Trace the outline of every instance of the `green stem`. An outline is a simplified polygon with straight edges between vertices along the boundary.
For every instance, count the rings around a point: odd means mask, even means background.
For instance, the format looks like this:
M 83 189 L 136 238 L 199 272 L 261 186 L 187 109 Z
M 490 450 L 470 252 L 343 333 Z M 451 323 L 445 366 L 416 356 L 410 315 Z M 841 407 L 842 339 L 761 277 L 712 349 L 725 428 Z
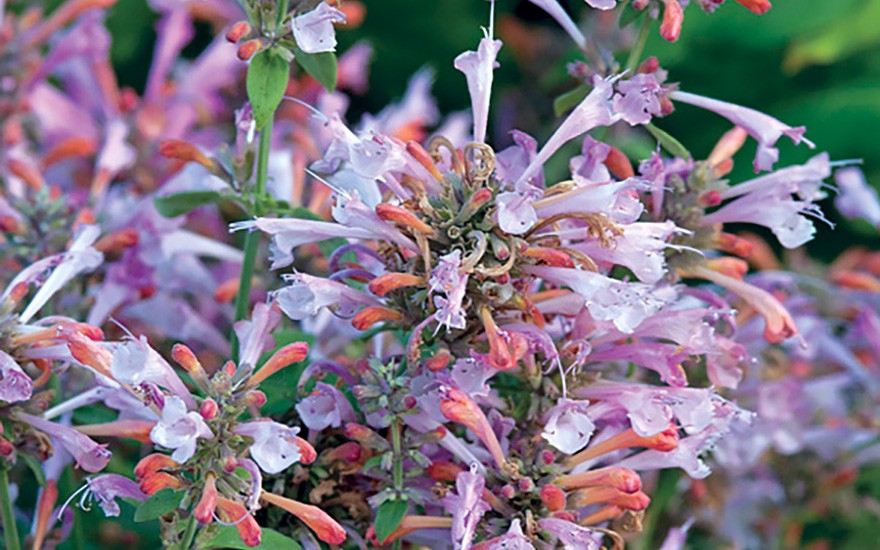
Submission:
M 640 61 L 651 29 L 652 19 L 647 13 L 642 16 L 642 21 L 639 33 L 634 44 L 627 61 L 626 69 L 634 72 Z
M 0 465 L 0 518 L 2 518 L 2 522 L 5 540 L 5 548 L 8 550 L 20 550 L 20 545 L 19 536 L 14 516 L 12 503 L 9 490 L 8 466 L 5 464 Z
M 191 515 L 186 525 L 185 530 L 181 539 L 179 550 L 189 550 L 193 543 L 196 533 L 198 524 L 194 515 Z
M 403 463 L 401 433 L 401 422 L 398 417 L 394 417 L 391 423 L 392 446 L 393 456 L 393 483 L 395 491 L 399 494 L 403 490 L 404 484 Z M 402 548 L 402 541 L 398 539 L 393 542 L 393 550 L 399 550 Z
M 260 233 L 255 230 L 248 233 L 245 240 L 244 251 L 238 291 L 235 302 L 235 321 L 244 319 L 248 315 L 251 284 L 258 249 L 260 241 Z M 272 123 L 271 117 L 261 131 L 259 139 L 256 178 L 254 189 L 254 210 L 253 215 L 258 216 L 262 215 L 262 205 L 265 193 L 268 171 L 269 154 L 271 147 Z M 239 343 L 233 331 L 232 338 L 232 357 L 234 361 L 238 360 Z

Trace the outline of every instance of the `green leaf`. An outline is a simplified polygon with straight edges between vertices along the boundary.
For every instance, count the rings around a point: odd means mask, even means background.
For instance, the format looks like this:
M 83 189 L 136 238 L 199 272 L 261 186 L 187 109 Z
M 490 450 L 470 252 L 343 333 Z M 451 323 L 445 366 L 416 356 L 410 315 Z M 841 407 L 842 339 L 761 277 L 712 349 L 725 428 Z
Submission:
M 797 72 L 807 66 L 816 64 L 827 65 L 837 62 L 842 59 L 863 51 L 869 51 L 880 45 L 880 35 L 877 31 L 877 23 L 880 19 L 880 1 L 867 2 L 859 9 L 841 11 L 845 16 L 822 26 L 794 41 L 787 53 L 784 62 L 784 68 L 791 72 Z
M 553 106 L 555 115 L 560 116 L 564 113 L 578 104 L 586 97 L 590 89 L 585 83 L 575 88 L 558 96 L 554 101 Z
M 143 522 L 156 519 L 177 509 L 185 493 L 186 492 L 167 488 L 161 490 L 154 494 L 137 508 L 134 517 L 135 522 Z
M 248 66 L 246 85 L 247 92 L 253 111 L 256 127 L 259 131 L 272 118 L 285 93 L 289 79 L 289 65 L 281 54 L 272 49 L 259 51 L 253 58 Z
M 637 10 L 632 7 L 632 3 L 627 3 L 621 12 L 619 20 L 619 28 L 623 29 L 638 19 L 642 15 L 646 13 L 647 9 Z
M 199 207 L 207 204 L 216 203 L 223 199 L 223 195 L 215 191 L 188 191 L 154 198 L 154 204 L 157 211 L 164 217 L 171 218 L 185 214 Z
M 675 138 L 666 132 L 649 123 L 644 126 L 658 142 L 662 148 L 674 156 L 687 159 L 691 158 L 690 152 Z
M 25 463 L 33 473 L 40 487 L 45 487 L 46 483 L 46 476 L 40 462 L 34 456 L 24 453 L 20 453 L 16 456 L 25 462 Z
M 296 61 L 305 71 L 319 82 L 328 92 L 332 92 L 336 88 L 338 74 L 337 59 L 335 54 L 331 52 L 324 52 L 312 54 L 306 53 L 296 47 L 294 51 Z
M 301 550 L 301 546 L 294 540 L 276 531 L 266 528 L 262 528 L 261 543 L 255 547 L 248 547 L 241 539 L 235 526 L 218 525 L 216 534 L 200 547 L 206 549 L 221 549 L 250 550 L 254 549 L 261 550 Z
M 377 540 L 381 542 L 388 538 L 400 524 L 408 509 L 408 504 L 405 500 L 394 499 L 383 502 L 379 507 L 376 516 L 375 525 L 375 532 Z

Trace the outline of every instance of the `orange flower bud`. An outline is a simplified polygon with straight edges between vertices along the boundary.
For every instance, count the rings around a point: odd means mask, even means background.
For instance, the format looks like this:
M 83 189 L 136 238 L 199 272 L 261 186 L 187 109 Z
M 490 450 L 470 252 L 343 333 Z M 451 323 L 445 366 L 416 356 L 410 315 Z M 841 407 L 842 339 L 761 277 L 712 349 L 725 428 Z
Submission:
M 742 280 L 745 275 L 748 271 L 748 264 L 743 260 L 737 258 L 727 257 L 720 257 L 706 261 L 706 267 L 714 271 L 718 272 L 735 279 Z
M 426 360 L 426 365 L 431 372 L 436 372 L 445 368 L 448 366 L 452 358 L 451 354 L 448 348 L 443 347 L 438 349 L 434 356 Z
M 634 471 L 626 467 L 612 466 L 575 474 L 558 477 L 554 482 L 562 489 L 567 490 L 600 485 L 608 485 L 626 493 L 635 493 L 641 489 L 641 480 L 639 475 Z
M 281 348 L 271 356 L 261 368 L 250 378 L 249 385 L 256 386 L 273 374 L 290 365 L 300 362 L 307 356 L 309 348 L 307 343 L 303 342 L 296 342 L 287 345 Z
M 139 240 L 139 235 L 137 229 L 133 228 L 126 228 L 104 236 L 94 244 L 94 248 L 104 253 L 118 252 L 122 250 L 136 245 Z
M 498 466 L 502 467 L 506 465 L 506 460 L 496 435 L 485 415 L 479 407 L 467 394 L 456 388 L 449 388 L 441 402 L 440 407 L 441 413 L 449 420 L 461 424 L 471 430 L 479 437 L 495 460 Z
M 680 35 L 683 19 L 683 9 L 677 0 L 663 0 L 665 7 L 660 29 L 660 33 L 663 38 L 670 42 L 676 42 Z
M 181 140 L 173 139 L 162 141 L 159 146 L 159 153 L 163 156 L 167 158 L 179 160 L 185 162 L 195 162 L 202 165 L 210 170 L 214 169 L 214 162 L 206 156 L 194 145 L 188 142 Z
M 217 417 L 219 410 L 218 404 L 215 400 L 211 398 L 206 398 L 201 404 L 199 409 L 199 413 L 205 420 L 209 420 Z
M 44 169 L 69 158 L 80 157 L 88 157 L 95 154 L 97 150 L 97 145 L 94 140 L 82 137 L 71 137 L 62 141 L 50 149 L 44 156 L 41 164 Z
M 150 433 L 156 422 L 144 420 L 126 419 L 128 420 L 118 420 L 106 423 L 76 426 L 77 431 L 89 436 L 109 436 L 133 439 L 145 443 L 150 443 Z
M 418 143 L 414 141 L 409 141 L 406 145 L 406 151 L 434 177 L 438 181 L 442 182 L 444 179 L 442 175 L 428 152 Z
M 164 469 L 176 469 L 180 465 L 169 456 L 159 453 L 154 453 L 145 457 L 139 461 L 134 470 L 135 477 L 139 480 L 156 473 Z
M 19 178 L 33 190 L 39 191 L 45 184 L 41 174 L 33 167 L 18 159 L 8 159 L 7 166 L 11 174 Z
M 362 454 L 362 448 L 357 442 L 347 442 L 325 452 L 322 456 L 322 462 L 330 462 L 341 461 L 349 463 L 355 463 L 359 461 Z
M 574 264 L 570 256 L 561 250 L 550 248 L 533 246 L 527 249 L 523 252 L 523 256 L 537 259 L 550 266 L 557 267 L 573 268 Z
M 604 162 L 604 164 L 614 176 L 621 180 L 623 180 L 634 176 L 634 171 L 631 163 L 624 153 L 615 147 L 611 146 L 607 156 Z
M 460 466 L 447 461 L 435 461 L 426 468 L 426 473 L 433 481 L 450 482 L 454 482 L 456 479 L 458 474 L 464 471 Z
M 650 437 L 641 437 L 631 428 L 600 442 L 595 444 L 568 458 L 564 463 L 569 469 L 581 463 L 620 449 L 632 447 L 644 447 L 665 452 L 673 450 L 678 446 L 678 429 L 671 423 L 667 429 Z
M 735 0 L 742 6 L 756 14 L 761 15 L 767 12 L 772 6 L 769 0 Z
M 590 525 L 602 523 L 606 521 L 619 518 L 624 514 L 626 510 L 619 506 L 613 504 L 605 506 L 592 514 L 583 518 L 580 522 L 581 525 Z
M 716 236 L 715 244 L 721 251 L 736 255 L 742 258 L 748 258 L 752 251 L 753 246 L 751 242 L 731 233 L 721 232 Z
M 244 62 L 248 60 L 261 49 L 262 45 L 261 41 L 258 39 L 252 39 L 240 45 L 237 51 L 237 57 Z
M 423 285 L 425 281 L 423 277 L 404 273 L 387 273 L 376 278 L 371 281 L 368 286 L 369 290 L 374 294 L 381 297 L 394 290 L 405 287 Z
M 230 28 L 225 35 L 225 39 L 229 42 L 234 44 L 241 40 L 242 37 L 249 35 L 252 31 L 251 25 L 245 21 L 239 21 Z
M 563 490 L 555 485 L 549 484 L 542 487 L 540 494 L 540 498 L 551 512 L 562 511 L 566 506 L 566 496 Z
M 375 206 L 375 211 L 378 217 L 383 220 L 398 223 L 423 234 L 430 235 L 434 233 L 433 228 L 421 220 L 413 213 L 403 207 L 386 203 L 381 203 Z
M 264 491 L 261 495 L 262 500 L 279 507 L 294 515 L 306 524 L 317 536 L 321 540 L 329 544 L 342 544 L 347 537 L 343 528 L 326 512 L 316 506 L 309 505 Z
M 190 374 L 193 378 L 202 379 L 206 379 L 207 375 L 194 352 L 184 344 L 178 343 L 173 346 L 172 351 L 172 359 Z
M 196 520 L 203 524 L 207 524 L 212 522 L 215 509 L 217 505 L 218 495 L 216 484 L 215 475 L 209 472 L 206 476 L 205 486 L 200 499 L 193 513 Z
M 299 462 L 303 464 L 310 464 L 315 461 L 317 457 L 317 453 L 313 446 L 306 440 L 296 435 L 295 442 L 300 452 L 300 458 Z
M 260 545 L 262 532 L 260 527 L 252 515 L 242 505 L 222 497 L 218 497 L 216 504 L 216 511 L 221 520 L 235 525 L 241 539 L 247 546 L 253 547 Z
M 237 295 L 240 282 L 238 277 L 234 277 L 229 279 L 218 286 L 214 293 L 214 298 L 217 302 L 224 303 L 231 302 Z
M 352 326 L 358 330 L 365 330 L 379 322 L 388 321 L 399 321 L 404 318 L 403 314 L 395 310 L 381 306 L 372 306 L 362 309 L 352 320 Z
M 160 471 L 146 476 L 140 481 L 139 485 L 141 490 L 148 495 L 152 495 L 161 490 L 168 488 L 177 489 L 182 486 L 181 480 L 177 477 L 169 473 Z
M 625 493 L 615 488 L 608 486 L 598 486 L 579 490 L 571 496 L 572 505 L 578 508 L 595 504 L 603 503 L 615 505 L 625 509 L 637 511 L 644 510 L 650 504 L 650 498 L 644 493 L 640 491 L 633 493 Z

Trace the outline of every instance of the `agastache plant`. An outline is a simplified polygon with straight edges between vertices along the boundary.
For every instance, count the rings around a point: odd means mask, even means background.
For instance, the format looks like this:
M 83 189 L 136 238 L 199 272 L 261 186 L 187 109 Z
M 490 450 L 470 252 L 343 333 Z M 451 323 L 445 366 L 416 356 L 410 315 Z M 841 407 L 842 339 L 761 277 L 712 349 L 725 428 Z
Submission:
M 668 42 L 679 39 L 687 1 L 585 1 L 587 17 L 620 19 L 602 48 L 558 1 L 533 0 L 572 40 L 580 59 L 567 66 L 571 89 L 553 102 L 560 116 L 541 140 L 519 129 L 496 136 L 496 74 L 512 41 L 496 28 L 495 2 L 487 2 L 488 26 L 474 32 L 474 48 L 448 60 L 471 104 L 470 113 L 442 116 L 431 94 L 432 71 L 416 72 L 401 100 L 356 122 L 347 113 L 349 98 L 365 91 L 371 47 L 361 41 L 337 57 L 337 30 L 357 27 L 369 9 L 356 1 L 149 2 L 159 15 L 156 47 L 143 92 L 118 86 L 103 18 L 114 1 L 68 0 L 50 14 L 0 7 L 0 111 L 0 238 L 4 288 L 0 302 L 0 518 L 8 549 L 55 547 L 77 530 L 95 503 L 111 519 L 133 505 L 135 522 L 159 521 L 164 547 L 451 548 L 458 550 L 648 548 L 657 539 L 658 517 L 669 525 L 662 549 L 682 549 L 693 532 L 747 548 L 793 540 L 809 519 L 794 506 L 800 493 L 814 514 L 829 502 L 842 509 L 854 504 L 853 479 L 877 458 L 876 415 L 880 361 L 880 259 L 870 250 L 851 249 L 826 268 L 798 254 L 828 219 L 822 211 L 834 176 L 837 210 L 878 227 L 880 203 L 858 168 L 819 152 L 800 165 L 781 166 L 780 140 L 814 149 L 804 130 L 747 107 L 691 93 L 643 49 L 655 26 Z M 732 124 L 703 160 L 656 125 L 682 104 L 696 106 Z M 177 59 L 195 34 L 195 20 L 210 25 L 217 37 L 191 62 Z M 734 158 L 749 139 L 756 143 L 752 179 L 733 178 Z M 657 147 L 638 159 L 627 140 L 655 139 Z M 21 490 L 39 485 L 34 510 L 24 510 Z M 770 9 L 769 1 L 736 1 L 758 15 Z M 708 13 L 724 2 L 694 1 Z M 771 245 L 793 251 L 780 263 Z

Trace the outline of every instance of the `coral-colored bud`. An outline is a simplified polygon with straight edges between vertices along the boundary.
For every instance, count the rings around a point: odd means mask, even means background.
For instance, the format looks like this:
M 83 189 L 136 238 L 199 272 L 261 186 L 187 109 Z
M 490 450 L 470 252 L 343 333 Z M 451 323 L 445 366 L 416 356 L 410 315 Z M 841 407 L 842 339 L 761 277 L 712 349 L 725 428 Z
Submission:
M 322 456 L 322 462 L 330 462 L 341 461 L 349 463 L 355 463 L 360 460 L 362 453 L 362 448 L 357 442 L 347 442 L 325 452 Z
M 634 171 L 631 163 L 625 154 L 615 147 L 611 146 L 604 162 L 604 164 L 614 176 L 621 180 L 623 180 L 634 176 Z
M 261 529 L 254 517 L 250 514 L 246 508 L 239 504 L 222 497 L 218 497 L 216 505 L 217 514 L 224 522 L 235 525 L 241 539 L 246 545 L 251 547 L 258 546 L 261 541 Z
M 382 451 L 387 450 L 390 446 L 387 440 L 383 438 L 377 433 L 368 427 L 354 423 L 347 423 L 344 428 L 344 433 L 346 437 L 362 444 L 366 447 Z
M 304 342 L 295 342 L 282 347 L 272 355 L 260 369 L 250 378 L 249 385 L 256 386 L 270 376 L 288 366 L 302 361 L 307 356 L 309 349 L 308 344 Z
M 579 490 L 571 495 L 570 500 L 573 506 L 580 508 L 586 506 L 602 503 L 615 505 L 625 509 L 637 511 L 645 509 L 650 504 L 650 498 L 644 493 L 640 491 L 633 493 L 625 493 L 609 486 L 598 486 Z
M 573 268 L 574 264 L 570 256 L 566 253 L 557 249 L 542 247 L 536 247 L 534 246 L 527 249 L 523 254 L 524 256 L 534 258 L 539 260 L 550 266 L 555 267 Z
M 329 544 L 338 545 L 345 541 L 347 536 L 343 528 L 328 514 L 317 506 L 307 505 L 300 502 L 267 492 L 263 492 L 260 497 L 265 501 L 281 508 L 294 515 L 306 524 L 317 536 L 321 540 Z
M 129 248 L 136 245 L 139 240 L 139 235 L 137 229 L 133 228 L 126 228 L 106 235 L 100 239 L 94 244 L 94 248 L 104 253 L 119 252 L 126 248 Z
M 29 288 L 27 283 L 22 282 L 16 284 L 10 291 L 7 299 L 11 301 L 13 304 L 17 304 L 25 297 L 27 293 Z
M 748 137 L 748 133 L 743 129 L 738 126 L 726 132 L 719 140 L 707 158 L 708 165 L 716 166 L 722 162 L 730 159 L 742 148 Z
M 438 181 L 442 182 L 444 178 L 443 177 L 430 155 L 420 144 L 414 141 L 409 141 L 406 145 L 406 151 L 434 177 Z
M 252 31 L 251 25 L 245 21 L 239 21 L 230 28 L 225 35 L 225 39 L 229 42 L 234 44 L 241 40 L 244 36 L 249 35 Z
M 540 494 L 540 498 L 551 512 L 555 512 L 565 509 L 566 505 L 566 496 L 564 491 L 555 485 L 549 484 L 542 487 Z
M 38 191 L 46 184 L 41 174 L 33 167 L 18 159 L 8 159 L 7 164 L 10 173 L 24 181 L 31 189 Z
M 194 145 L 188 142 L 181 140 L 173 139 L 162 141 L 159 146 L 159 152 L 163 157 L 179 160 L 185 162 L 195 162 L 202 165 L 210 170 L 214 168 L 214 162 L 206 156 Z
M 481 307 L 480 314 L 489 343 L 490 350 L 488 356 L 489 365 L 500 370 L 508 370 L 516 367 L 520 359 L 524 357 L 528 350 L 528 343 L 522 335 L 509 333 L 498 328 L 488 307 Z
M 468 221 L 485 205 L 490 201 L 493 195 L 491 190 L 487 188 L 481 188 L 470 196 L 454 219 L 454 222 L 460 224 Z
M 261 49 L 262 45 L 261 41 L 258 39 L 252 39 L 240 45 L 237 51 L 237 57 L 244 62 L 248 60 Z
M 420 219 L 413 213 L 403 207 L 386 203 L 381 203 L 375 206 L 375 212 L 379 218 L 386 221 L 398 223 L 415 231 L 428 235 L 434 234 L 434 229 Z
M 405 287 L 423 285 L 425 281 L 423 277 L 404 273 L 388 273 L 375 278 L 369 283 L 368 288 L 371 292 L 377 296 L 383 297 L 388 293 L 394 290 Z
M 245 403 L 249 406 L 257 407 L 258 408 L 263 406 L 267 401 L 267 397 L 265 393 L 259 390 L 253 390 L 248 393 L 245 398 Z
M 428 369 L 433 372 L 436 372 L 445 368 L 448 366 L 452 358 L 451 354 L 448 348 L 443 347 L 438 349 L 434 356 L 426 360 L 425 363 Z
M 398 311 L 382 306 L 371 306 L 363 309 L 352 319 L 351 323 L 354 328 L 358 330 L 365 330 L 377 323 L 387 321 L 399 321 L 404 318 L 403 314 Z
M 617 466 L 612 466 L 575 474 L 558 477 L 555 482 L 561 489 L 568 490 L 591 486 L 608 485 L 626 493 L 634 493 L 641 489 L 641 480 L 638 474 L 629 468 Z
M 205 479 L 205 485 L 200 499 L 193 513 L 196 520 L 203 524 L 211 523 L 217 505 L 218 493 L 216 488 L 215 475 L 211 473 L 207 473 Z
M 169 456 L 159 453 L 154 453 L 145 457 L 138 462 L 134 470 L 135 477 L 139 480 L 156 473 L 164 469 L 175 469 L 180 465 Z
M 540 456 L 541 458 L 541 463 L 544 465 L 549 465 L 555 462 L 555 456 L 553 452 L 549 450 L 542 451 Z
M 13 453 L 15 449 L 11 442 L 9 442 L 6 438 L 0 437 L 0 456 L 8 457 Z
M 217 417 L 219 410 L 217 402 L 211 398 L 206 398 L 201 404 L 199 410 L 199 414 L 206 420 L 210 420 Z
M 566 467 L 571 468 L 581 463 L 620 449 L 632 447 L 644 447 L 665 452 L 673 450 L 678 446 L 678 429 L 671 423 L 667 429 L 650 437 L 639 436 L 633 429 L 629 429 L 593 445 L 568 458 L 565 462 Z
M 869 273 L 853 271 L 841 271 L 833 274 L 832 279 L 833 283 L 843 288 L 876 293 L 880 292 L 880 281 Z
M 524 477 L 519 480 L 517 484 L 520 491 L 524 492 L 528 492 L 532 491 L 535 487 L 534 483 L 532 479 L 527 477 Z
M 770 0 L 735 0 L 742 6 L 756 14 L 761 15 L 767 12 L 772 6 Z
M 728 253 L 733 254 L 742 258 L 748 258 L 753 250 L 753 246 L 751 242 L 731 233 L 721 232 L 716 237 L 715 243 L 719 250 Z
M 317 457 L 317 453 L 313 446 L 306 440 L 296 435 L 295 442 L 301 454 L 299 462 L 303 464 L 310 464 L 315 461 Z
M 217 302 L 224 303 L 230 303 L 237 295 L 240 282 L 239 277 L 235 277 L 229 279 L 218 286 L 214 293 L 214 298 Z
M 508 464 L 495 433 L 481 409 L 467 394 L 456 388 L 449 388 L 441 401 L 440 408 L 441 412 L 447 419 L 463 425 L 474 432 L 481 440 L 495 460 L 500 469 Z
M 660 28 L 660 33 L 663 38 L 670 42 L 675 42 L 679 38 L 683 21 L 683 9 L 677 0 L 663 0 L 665 7 Z
M 181 480 L 177 477 L 166 472 L 159 471 L 146 476 L 140 481 L 139 485 L 141 490 L 148 495 L 152 495 L 161 490 L 168 488 L 177 489 L 182 486 Z
M 148 444 L 151 440 L 149 435 L 156 422 L 152 421 L 132 419 L 125 419 L 105 423 L 75 426 L 78 432 L 93 437 L 116 437 L 133 439 Z
M 698 203 L 701 207 L 706 208 L 716 206 L 720 204 L 722 200 L 719 190 L 710 190 L 700 195 L 698 199 Z
M 112 354 L 105 348 L 101 347 L 78 331 L 72 330 L 59 330 L 59 334 L 63 339 L 67 341 L 68 348 L 74 358 L 81 363 L 89 366 L 106 376 L 112 378 L 110 367 L 112 360 Z
M 712 270 L 738 280 L 742 280 L 745 275 L 748 271 L 748 264 L 743 259 L 728 257 L 720 257 L 706 261 L 706 267 Z
M 180 343 L 173 345 L 172 352 L 172 359 L 188 372 L 191 376 L 202 378 L 206 377 L 206 373 L 194 352 L 186 345 Z
M 611 505 L 605 506 L 588 516 L 581 519 L 580 524 L 583 525 L 589 525 L 598 524 L 610 520 L 619 518 L 624 514 L 626 510 L 618 505 Z
M 46 168 L 66 159 L 77 157 L 88 157 L 95 154 L 97 150 L 97 145 L 94 140 L 82 137 L 71 137 L 62 141 L 50 149 L 44 156 L 42 160 L 42 167 Z
M 237 368 L 234 362 L 230 360 L 226 362 L 222 368 L 222 371 L 231 378 L 235 375 Z
M 426 473 L 433 481 L 448 482 L 454 482 L 456 479 L 458 474 L 464 471 L 461 467 L 450 462 L 446 461 L 435 461 L 426 468 Z
M 659 68 L 659 62 L 657 56 L 649 56 L 637 67 L 637 72 L 647 74 L 656 72 Z
M 501 496 L 506 499 L 509 500 L 516 496 L 516 488 L 510 484 L 505 484 L 501 489 Z

